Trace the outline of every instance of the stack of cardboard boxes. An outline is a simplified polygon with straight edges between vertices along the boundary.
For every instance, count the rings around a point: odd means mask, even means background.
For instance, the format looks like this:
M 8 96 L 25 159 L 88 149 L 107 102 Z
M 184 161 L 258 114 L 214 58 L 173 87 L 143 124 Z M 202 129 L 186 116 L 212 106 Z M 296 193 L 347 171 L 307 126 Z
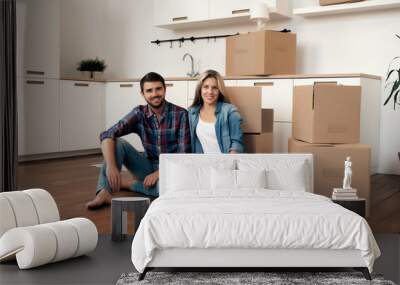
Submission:
M 347 156 L 351 156 L 353 173 L 351 186 L 357 189 L 359 196 L 366 199 L 367 216 L 369 212 L 370 184 L 370 156 L 371 150 L 368 145 L 359 144 L 360 126 L 361 86 L 345 86 L 334 83 L 317 83 L 309 86 L 295 86 L 293 97 L 293 122 L 292 137 L 288 141 L 289 153 L 312 153 L 314 157 L 314 193 L 331 197 L 333 189 L 342 187 L 344 172 L 344 162 Z
M 357 188 L 359 196 L 367 201 L 367 216 L 369 211 L 370 175 L 370 146 L 359 144 L 360 132 L 361 86 L 342 86 L 335 83 L 318 83 L 311 86 L 295 86 L 293 97 L 293 134 L 288 143 L 289 152 L 314 153 L 314 192 L 320 194 L 331 197 L 333 188 L 341 187 L 344 174 L 344 162 L 347 156 L 351 156 L 353 173 L 352 180 L 352 187 Z M 288 32 L 266 31 L 237 35 L 226 39 L 226 75 L 232 76 L 255 75 L 290 74 L 296 74 L 296 34 Z M 229 89 L 228 95 L 233 104 L 237 106 L 244 120 L 243 130 L 244 136 L 245 152 L 272 152 L 272 125 L 273 115 L 272 110 L 263 110 L 261 104 L 261 90 L 256 87 L 234 87 Z M 347 2 L 351 0 L 321 0 L 321 5 L 336 2 Z
M 284 74 L 296 74 L 296 33 L 272 31 L 267 30 L 228 37 L 226 41 L 226 75 L 231 76 L 244 76 L 261 75 Z M 242 127 L 244 134 L 244 152 L 249 153 L 271 153 L 273 148 L 273 109 L 262 109 L 262 91 L 260 87 L 228 87 L 227 93 L 231 101 L 238 109 L 243 119 L 243 123 Z
M 244 145 L 244 153 L 271 153 L 273 144 L 273 109 L 262 109 L 261 101 L 262 99 L 262 91 L 260 87 L 227 87 L 226 91 L 231 102 L 233 104 L 237 107 L 240 114 L 243 120 L 242 129 L 244 135 L 243 139 Z

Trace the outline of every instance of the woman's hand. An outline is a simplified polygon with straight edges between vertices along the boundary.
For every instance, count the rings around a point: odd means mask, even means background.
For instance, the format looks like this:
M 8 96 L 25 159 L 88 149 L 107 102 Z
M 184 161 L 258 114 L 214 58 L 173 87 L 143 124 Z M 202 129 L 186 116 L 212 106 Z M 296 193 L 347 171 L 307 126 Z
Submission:
M 231 150 L 230 149 L 229 154 L 236 154 L 239 153 L 235 150 Z
M 120 188 L 121 178 L 120 172 L 116 166 L 107 166 L 106 173 L 107 178 L 110 186 L 111 186 L 113 192 L 119 192 Z
M 157 183 L 159 176 L 159 172 L 158 170 L 146 176 L 143 182 L 144 188 L 149 188 L 153 186 Z

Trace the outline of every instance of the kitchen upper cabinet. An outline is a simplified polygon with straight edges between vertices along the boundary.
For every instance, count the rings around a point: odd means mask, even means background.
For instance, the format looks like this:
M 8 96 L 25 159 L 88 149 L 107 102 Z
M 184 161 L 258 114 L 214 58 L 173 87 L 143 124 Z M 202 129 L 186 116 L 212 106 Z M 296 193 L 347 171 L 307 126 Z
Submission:
M 154 6 L 154 25 L 160 27 L 168 29 L 175 29 L 195 27 L 214 26 L 223 24 L 246 23 L 250 23 L 250 12 L 256 0 L 179 0 L 153 0 Z M 272 20 L 290 18 L 292 14 L 292 0 L 267 0 L 270 12 L 270 17 Z
M 192 22 L 203 20 L 208 18 L 208 0 L 154 0 L 154 25 L 159 26 Z
M 17 30 L 17 72 L 18 76 L 22 76 L 48 78 L 59 78 L 60 70 L 60 0 L 16 0 Z
M 139 105 L 145 105 L 146 102 L 140 92 L 140 86 L 139 82 L 112 82 L 106 83 L 105 92 L 105 129 L 107 129 L 115 124 L 125 116 L 135 107 Z M 136 150 L 140 151 L 144 150 L 140 137 L 136 134 L 132 133 L 123 137 L 123 139 L 127 140 Z
M 18 119 L 18 155 L 30 155 L 46 153 L 51 153 L 59 151 L 59 80 L 31 78 L 17 77 L 17 97 Z
M 267 109 L 274 109 L 274 122 L 292 122 L 292 106 L 293 84 L 293 79 L 257 79 L 255 80 L 237 80 L 237 86 L 253 86 L 262 88 L 262 108 Z
M 245 16 L 250 16 L 250 11 L 252 7 L 256 0 L 231 0 L 227 1 L 219 0 L 209 0 L 209 19 L 227 18 Z
M 167 81 L 165 82 L 166 86 L 166 100 L 174 104 L 182 107 L 186 109 L 188 108 L 188 81 Z
M 67 151 L 84 150 L 100 148 L 99 135 L 104 127 L 103 118 L 104 84 L 85 81 L 74 81 L 62 80 L 60 83 L 60 151 Z

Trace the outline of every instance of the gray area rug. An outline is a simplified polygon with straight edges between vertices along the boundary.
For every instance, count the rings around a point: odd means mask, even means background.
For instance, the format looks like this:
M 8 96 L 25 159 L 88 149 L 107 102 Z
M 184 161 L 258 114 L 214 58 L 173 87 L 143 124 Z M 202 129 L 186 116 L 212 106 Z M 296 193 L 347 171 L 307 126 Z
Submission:
M 176 285 L 193 284 L 221 284 L 225 285 L 240 284 L 269 284 L 273 285 L 280 284 L 286 285 L 299 284 L 326 284 L 330 285 L 363 284 L 396 285 L 392 281 L 384 280 L 382 276 L 378 275 L 372 275 L 373 281 L 366 280 L 361 273 L 357 272 L 148 272 L 144 280 L 138 281 L 139 273 L 132 273 L 122 274 L 116 284 L 118 285 L 149 284 L 155 284 L 159 285 L 168 284 Z

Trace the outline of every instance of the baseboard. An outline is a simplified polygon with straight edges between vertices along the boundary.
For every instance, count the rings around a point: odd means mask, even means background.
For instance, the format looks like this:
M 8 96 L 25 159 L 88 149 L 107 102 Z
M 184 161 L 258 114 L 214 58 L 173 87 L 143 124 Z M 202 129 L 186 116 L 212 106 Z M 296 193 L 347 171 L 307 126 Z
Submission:
M 73 157 L 87 155 L 95 154 L 99 154 L 101 153 L 101 149 L 99 148 L 95 148 L 97 149 L 81 150 L 77 151 L 59 152 L 42 154 L 28 155 L 18 156 L 18 162 L 22 162 L 39 160 L 43 160 L 61 158 Z

